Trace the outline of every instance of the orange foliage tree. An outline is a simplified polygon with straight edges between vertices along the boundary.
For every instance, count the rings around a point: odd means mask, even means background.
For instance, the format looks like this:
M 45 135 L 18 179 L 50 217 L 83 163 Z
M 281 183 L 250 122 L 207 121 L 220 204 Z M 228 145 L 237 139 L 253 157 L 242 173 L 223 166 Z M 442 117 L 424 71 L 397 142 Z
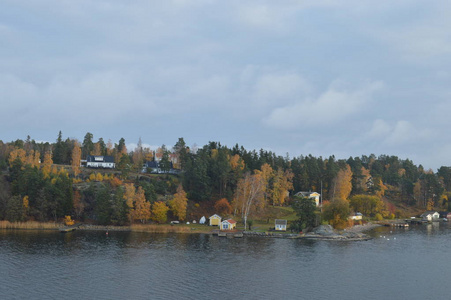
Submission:
M 142 222 L 140 223 L 145 223 L 151 217 L 150 202 L 147 202 L 146 200 L 144 191 L 141 186 L 139 186 L 135 194 L 133 206 L 133 211 L 132 215 L 134 220 L 138 220 Z
M 50 175 L 53 163 L 51 151 L 50 153 L 49 151 L 44 154 L 44 161 L 42 165 L 42 172 L 45 178 L 48 178 Z
M 232 206 L 231 206 L 226 198 L 222 198 L 216 202 L 214 206 L 215 212 L 221 215 L 228 215 L 232 213 Z

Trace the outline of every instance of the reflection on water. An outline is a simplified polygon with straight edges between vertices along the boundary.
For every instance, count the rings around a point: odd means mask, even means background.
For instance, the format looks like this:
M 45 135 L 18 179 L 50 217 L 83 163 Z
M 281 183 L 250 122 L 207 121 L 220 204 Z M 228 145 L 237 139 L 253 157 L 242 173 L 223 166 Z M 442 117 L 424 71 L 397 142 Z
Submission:
M 64 234 L 48 231 L 0 231 L 0 294 L 3 299 L 52 299 L 65 297 L 83 299 L 165 299 L 179 297 L 190 299 L 203 299 L 211 297 L 246 299 L 347 299 L 359 296 L 364 299 L 429 299 L 432 290 L 435 298 L 449 298 L 448 277 L 451 268 L 448 257 L 451 242 L 449 225 L 444 223 L 413 226 L 409 229 L 380 227 L 371 233 L 373 240 L 361 242 L 314 241 L 250 237 L 238 239 L 219 238 L 204 234 L 160 234 L 113 232 L 96 232 L 76 231 Z

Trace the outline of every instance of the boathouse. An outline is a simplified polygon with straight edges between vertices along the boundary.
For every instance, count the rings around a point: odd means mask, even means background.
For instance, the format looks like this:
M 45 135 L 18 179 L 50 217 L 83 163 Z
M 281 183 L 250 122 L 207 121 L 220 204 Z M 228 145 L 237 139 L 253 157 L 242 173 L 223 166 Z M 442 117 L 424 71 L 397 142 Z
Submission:
M 212 226 L 220 226 L 221 221 L 222 219 L 219 215 L 215 214 L 211 216 L 210 215 L 209 221 L 209 225 Z
M 220 230 L 232 230 L 236 228 L 236 221 L 231 219 L 227 219 L 229 220 L 225 220 L 220 223 Z
M 287 220 L 281 219 L 276 219 L 275 222 L 275 230 L 278 231 L 286 231 L 287 229 Z

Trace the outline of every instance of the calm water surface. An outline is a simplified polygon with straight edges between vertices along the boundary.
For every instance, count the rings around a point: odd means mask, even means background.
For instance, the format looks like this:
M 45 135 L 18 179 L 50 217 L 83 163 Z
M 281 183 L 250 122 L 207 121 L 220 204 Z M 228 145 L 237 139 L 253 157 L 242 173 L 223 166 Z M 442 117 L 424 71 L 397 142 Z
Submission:
M 451 226 L 447 224 L 413 226 L 409 229 L 378 228 L 371 233 L 375 238 L 365 242 L 343 242 L 256 238 L 229 239 L 200 234 L 156 234 L 110 232 L 108 236 L 103 232 L 76 231 L 71 233 L 24 231 L 0 231 L 0 299 L 156 299 L 182 298 L 187 299 L 231 298 L 240 299 L 451 299 Z

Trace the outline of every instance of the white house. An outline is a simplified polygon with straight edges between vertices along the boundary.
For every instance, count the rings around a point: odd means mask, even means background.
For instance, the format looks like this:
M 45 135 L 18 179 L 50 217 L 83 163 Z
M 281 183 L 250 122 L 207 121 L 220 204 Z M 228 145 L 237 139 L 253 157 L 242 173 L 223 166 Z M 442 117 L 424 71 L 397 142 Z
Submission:
M 219 215 L 215 214 L 209 217 L 209 225 L 212 226 L 220 226 L 221 221 L 222 219 Z
M 86 167 L 97 168 L 107 168 L 114 169 L 115 167 L 114 157 L 112 156 L 100 156 L 88 155 L 86 161 Z
M 287 229 L 287 220 L 281 219 L 276 219 L 275 222 L 275 230 L 278 231 L 286 231 Z
M 358 212 L 353 215 L 349 217 L 349 219 L 354 220 L 362 220 L 363 216 L 361 213 Z
M 232 230 L 236 228 L 236 221 L 235 221 L 231 219 L 227 219 L 229 220 L 225 220 L 220 223 L 220 230 Z
M 440 217 L 440 214 L 436 211 L 426 211 L 419 217 L 422 217 L 423 220 L 428 221 L 438 221 Z
M 311 198 L 315 199 L 316 206 L 318 207 L 320 204 L 320 194 L 316 192 L 305 192 L 301 191 L 297 193 L 296 192 L 295 196 L 305 198 Z

